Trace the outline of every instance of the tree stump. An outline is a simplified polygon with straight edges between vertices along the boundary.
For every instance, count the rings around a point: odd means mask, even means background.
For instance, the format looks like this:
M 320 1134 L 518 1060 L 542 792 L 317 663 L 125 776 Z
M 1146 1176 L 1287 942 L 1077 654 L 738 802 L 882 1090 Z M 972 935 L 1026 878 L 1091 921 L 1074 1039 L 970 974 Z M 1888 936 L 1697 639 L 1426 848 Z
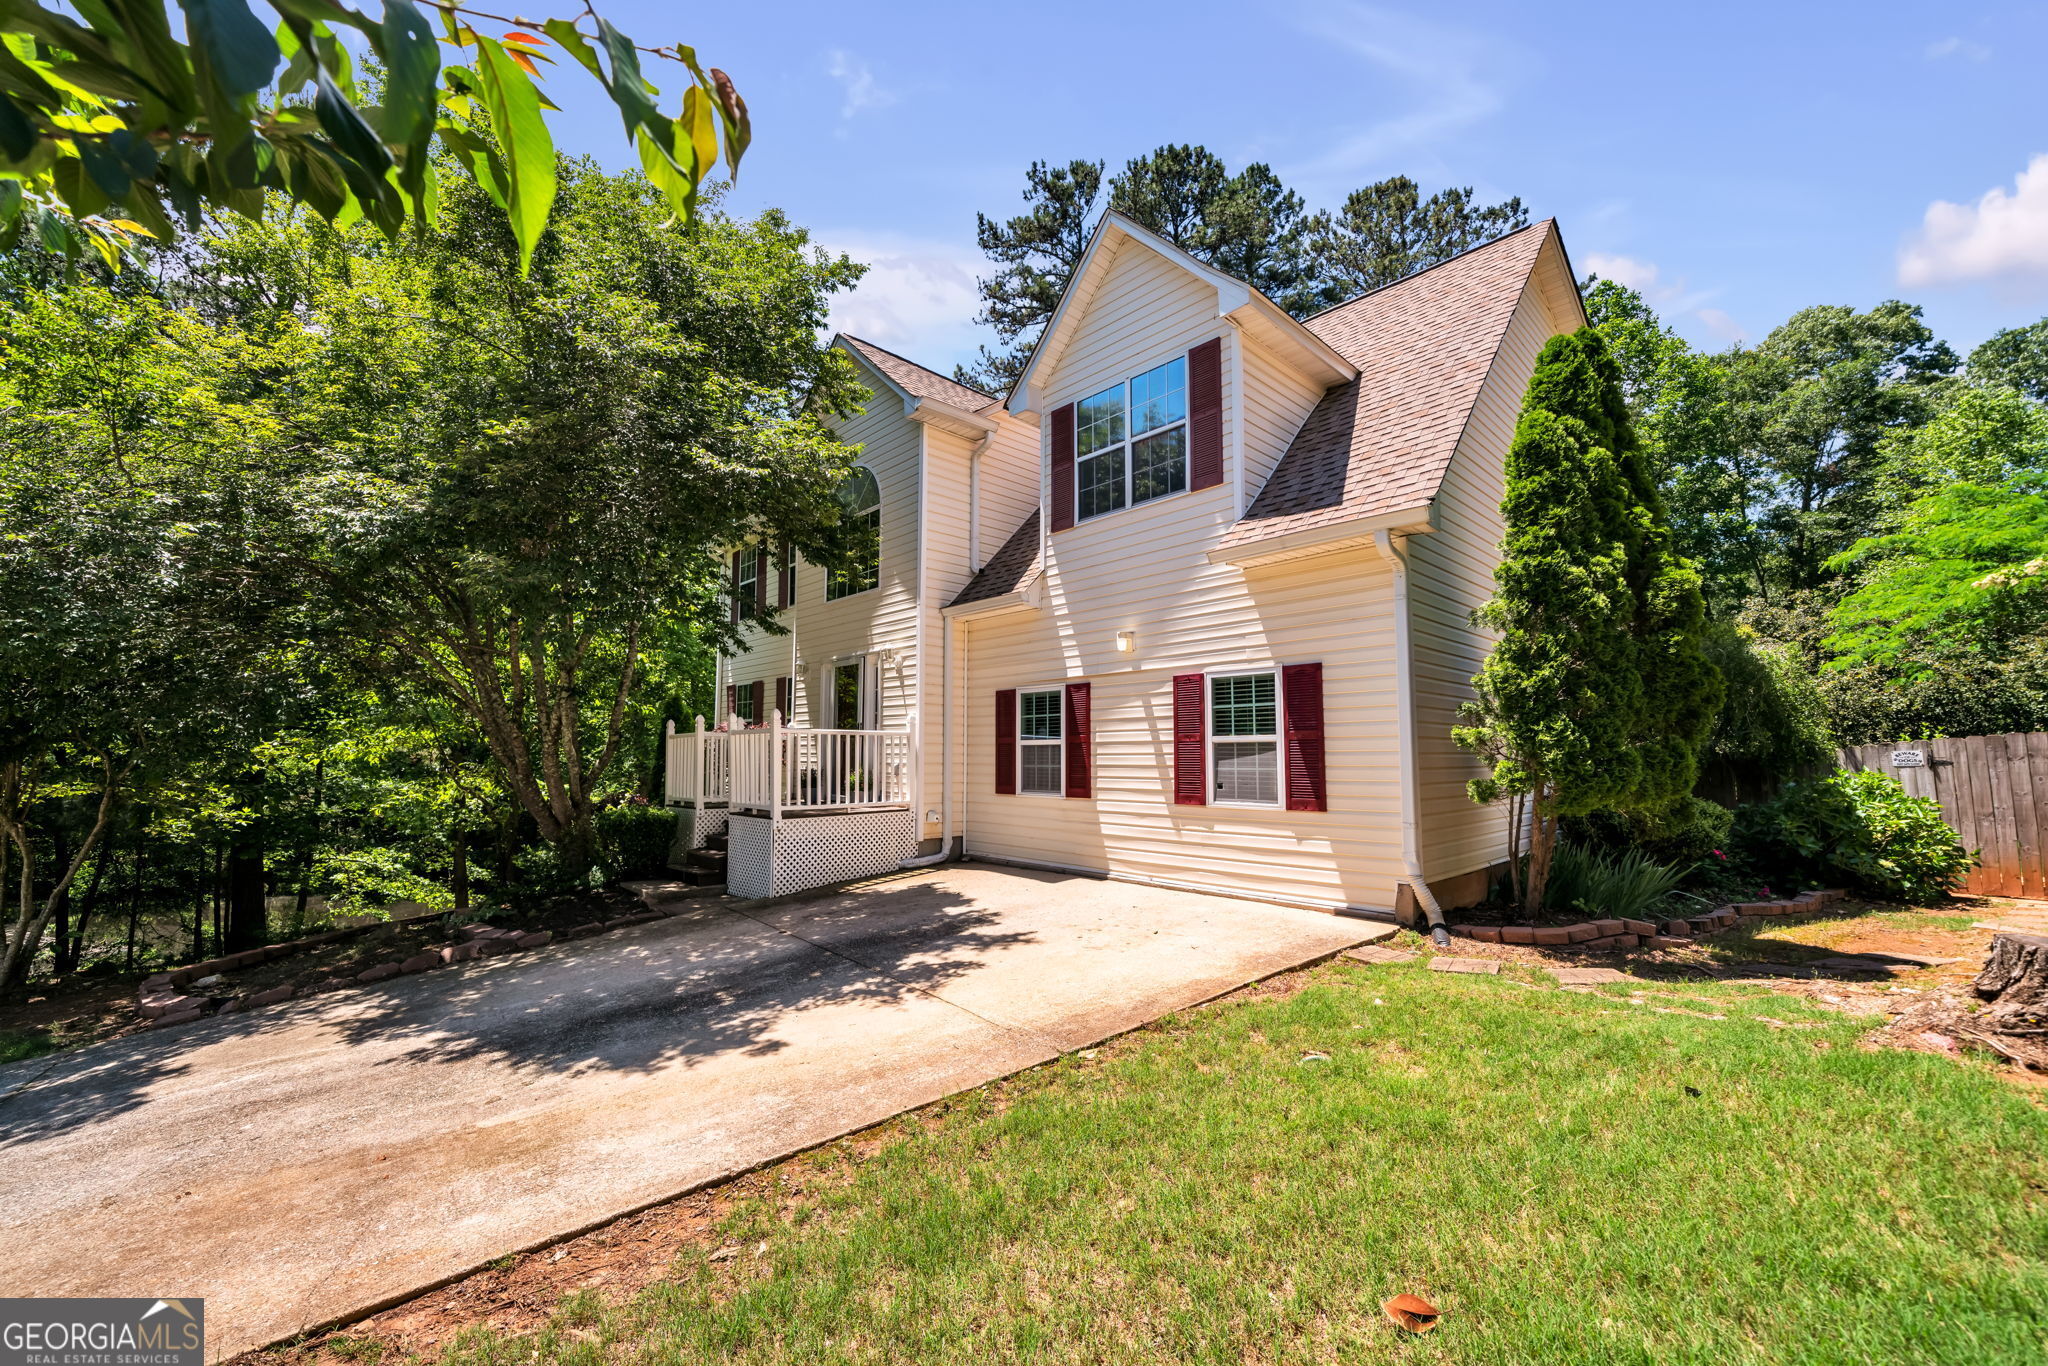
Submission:
M 1981 1018 L 2002 1028 L 2029 1030 L 2048 1026 L 2048 936 L 2003 932 L 1995 935 L 1987 962 L 1974 985 L 1978 995 L 1992 1002 Z

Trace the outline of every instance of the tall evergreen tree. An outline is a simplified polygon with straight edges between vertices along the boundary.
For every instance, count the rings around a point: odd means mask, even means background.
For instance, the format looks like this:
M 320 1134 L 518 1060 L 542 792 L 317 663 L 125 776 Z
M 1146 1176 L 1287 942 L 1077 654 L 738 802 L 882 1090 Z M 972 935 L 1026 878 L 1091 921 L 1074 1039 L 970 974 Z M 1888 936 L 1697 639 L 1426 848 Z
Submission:
M 1085 250 L 1100 206 L 1114 209 L 1196 257 L 1252 284 L 1299 317 L 1334 301 L 1321 283 L 1307 246 L 1308 217 L 1301 197 L 1286 189 L 1266 163 L 1253 163 L 1233 176 L 1222 160 L 1200 145 L 1167 145 L 1132 160 L 1105 182 L 1103 163 L 1076 161 L 1060 168 L 1034 162 L 1025 179 L 1028 212 L 1000 223 L 978 215 L 977 243 L 1002 269 L 978 282 L 984 304 L 979 320 L 994 326 L 1004 349 L 982 348 L 977 365 L 957 368 L 956 379 L 992 392 L 1004 389 L 1016 378 Z
M 1495 597 L 1474 615 L 1501 637 L 1473 684 L 1480 700 L 1470 705 L 1455 738 L 1494 763 L 1493 775 L 1471 785 L 1474 800 L 1510 799 L 1511 828 L 1519 832 L 1526 812 L 1530 833 L 1527 877 L 1521 889 L 1525 907 L 1541 909 L 1561 818 L 1598 809 L 1655 810 L 1691 792 L 1698 756 L 1720 701 L 1720 679 L 1701 648 L 1704 613 L 1697 575 L 1672 549 L 1656 485 L 1631 427 L 1619 369 L 1599 334 L 1589 328 L 1550 340 L 1539 357 L 1507 460 L 1503 511 L 1506 529 Z
M 1530 215 L 1518 197 L 1488 206 L 1474 204 L 1472 187 L 1446 189 L 1423 198 L 1415 181 L 1401 175 L 1355 190 L 1335 214 L 1319 213 L 1307 227 L 1308 244 L 1321 279 L 1337 300 L 1377 289 L 1528 224 Z

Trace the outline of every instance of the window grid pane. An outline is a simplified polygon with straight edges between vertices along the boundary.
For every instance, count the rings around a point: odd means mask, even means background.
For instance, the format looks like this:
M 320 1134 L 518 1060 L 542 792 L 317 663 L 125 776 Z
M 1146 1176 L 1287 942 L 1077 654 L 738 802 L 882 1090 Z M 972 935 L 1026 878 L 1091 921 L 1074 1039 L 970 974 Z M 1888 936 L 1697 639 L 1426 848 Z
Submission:
M 1084 456 L 1096 451 L 1122 443 L 1125 434 L 1124 421 L 1125 416 L 1123 385 L 1119 385 L 1078 402 L 1077 409 L 1077 454 Z
M 1078 472 L 1079 491 L 1078 516 L 1084 519 L 1125 506 L 1124 466 L 1126 452 L 1120 447 L 1080 461 Z
M 1021 745 L 1020 790 L 1027 794 L 1060 795 L 1064 790 L 1063 781 L 1062 746 L 1056 742 L 1028 742 Z
M 1211 733 L 1215 736 L 1278 736 L 1275 677 L 1270 673 L 1215 678 L 1211 680 Z
M 1020 696 L 1020 735 L 1026 739 L 1058 739 L 1061 735 L 1061 694 L 1057 691 L 1024 692 Z
M 1134 442 L 1132 449 L 1132 503 L 1138 503 L 1184 490 L 1187 485 L 1186 428 L 1179 426 Z
M 1130 430 L 1134 435 L 1152 431 L 1186 417 L 1185 359 L 1179 358 L 1136 377 L 1130 382 L 1131 396 Z
M 1214 744 L 1215 796 L 1216 801 L 1270 804 L 1278 803 L 1278 759 L 1276 741 L 1218 741 Z

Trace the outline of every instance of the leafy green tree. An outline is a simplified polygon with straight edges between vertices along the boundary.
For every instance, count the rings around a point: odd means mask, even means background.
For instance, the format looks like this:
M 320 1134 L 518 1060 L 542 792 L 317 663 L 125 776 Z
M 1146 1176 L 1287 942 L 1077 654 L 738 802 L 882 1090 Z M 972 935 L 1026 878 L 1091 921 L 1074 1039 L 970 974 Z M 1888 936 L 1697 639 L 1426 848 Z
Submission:
M 734 172 L 751 136 L 747 109 L 723 71 L 703 69 L 689 46 L 642 49 L 586 6 L 578 19 L 509 20 L 447 0 L 430 0 L 441 35 L 411 0 L 386 0 L 377 19 L 331 0 L 276 0 L 281 25 L 271 32 L 242 0 L 181 0 L 183 25 L 175 25 L 163 0 L 55 11 L 33 0 L 12 0 L 0 20 L 0 239 L 26 235 L 73 259 L 89 246 L 113 267 L 127 245 L 196 229 L 210 208 L 258 216 L 267 194 L 288 198 L 337 223 L 365 216 L 387 232 L 432 219 L 438 190 L 435 141 L 455 154 L 507 213 L 523 259 L 532 254 L 556 191 L 556 158 L 536 81 L 542 64 L 564 53 L 594 77 L 616 106 L 650 178 L 686 222 L 722 151 Z M 674 61 L 690 78 L 678 117 L 663 115 L 640 64 L 643 54 Z M 379 63 L 376 100 L 359 81 L 343 31 Z M 465 64 L 443 65 L 443 43 L 465 53 Z M 501 38 L 478 32 L 477 24 L 511 24 Z
M 2033 324 L 2000 331 L 1974 349 L 1968 358 L 1968 374 L 1973 383 L 1990 387 L 2002 386 L 2016 390 L 2037 403 L 2048 404 L 2048 317 Z
M 1827 762 L 1833 745 L 1825 699 L 1813 675 L 1791 646 L 1759 638 L 1752 628 L 1724 620 L 1709 623 L 1701 644 L 1723 680 L 1724 698 L 1702 752 L 1701 787 L 1732 803 L 1770 795 L 1782 783 Z
M 1903 505 L 1924 494 L 1960 483 L 1997 486 L 2018 475 L 2048 471 L 2048 411 L 2010 388 L 1969 386 L 1961 389 L 1923 425 L 1895 432 L 1882 443 L 1881 452 L 1885 465 L 1879 477 L 1884 503 Z M 1891 509 L 1885 505 L 1874 522 L 1883 525 Z
M 1730 442 L 1727 371 L 1717 358 L 1699 353 L 1660 320 L 1635 289 L 1591 275 L 1581 285 L 1590 324 L 1603 338 L 1620 369 L 1634 429 L 1662 490 L 1677 551 L 1699 566 L 1710 599 L 1732 608 L 1752 591 L 1768 557 L 1769 542 L 1751 516 L 1761 489 L 1759 473 Z
M 594 813 L 628 760 L 637 690 L 671 656 L 728 636 L 723 547 L 757 538 L 809 551 L 828 543 L 839 517 L 834 492 L 854 457 L 822 424 L 856 400 L 855 372 L 818 342 L 829 293 L 856 280 L 860 267 L 810 251 L 806 236 L 774 213 L 742 223 L 708 209 L 684 232 L 649 183 L 572 164 L 528 276 L 504 214 L 481 193 L 451 181 L 438 224 L 423 237 L 389 244 L 368 229 L 243 228 L 241 236 L 304 235 L 303 244 L 253 248 L 307 263 L 291 316 L 247 318 L 241 380 L 287 428 L 270 459 L 255 470 L 269 523 L 266 572 L 309 598 L 327 630 L 371 677 L 383 677 L 474 725 L 501 784 L 572 873 L 591 865 Z
M 1414 180 L 1401 175 L 1355 190 L 1335 213 L 1318 213 L 1306 229 L 1318 275 L 1334 301 L 1379 288 L 1528 224 L 1528 212 L 1518 197 L 1492 205 L 1475 205 L 1472 187 L 1444 189 L 1424 198 Z
M 1606 810 L 1660 809 L 1690 794 L 1697 775 L 1697 755 L 1720 704 L 1721 682 L 1699 645 L 1704 613 L 1696 572 L 1672 551 L 1655 484 L 1631 430 L 1619 369 L 1596 331 L 1552 338 L 1539 357 L 1507 459 L 1503 559 L 1496 571 L 1497 593 L 1474 617 L 1500 636 L 1474 685 L 1479 701 L 1469 706 L 1457 741 L 1493 762 L 1493 774 L 1472 784 L 1474 800 L 1510 799 L 1512 829 L 1520 831 L 1525 806 L 1530 835 L 1523 903 L 1541 909 L 1561 819 Z
M 1881 442 L 1892 433 L 1919 425 L 1938 409 L 1958 364 L 1955 355 L 1924 325 L 1919 308 L 1892 300 L 1862 314 L 1844 306 L 1817 306 L 1797 313 L 1753 348 L 1738 347 L 1727 354 L 1731 459 L 1742 473 L 1758 527 L 1769 540 L 1769 553 L 1759 562 L 1756 592 L 1818 588 L 1829 576 L 1828 562 L 1872 525 L 1878 508 Z

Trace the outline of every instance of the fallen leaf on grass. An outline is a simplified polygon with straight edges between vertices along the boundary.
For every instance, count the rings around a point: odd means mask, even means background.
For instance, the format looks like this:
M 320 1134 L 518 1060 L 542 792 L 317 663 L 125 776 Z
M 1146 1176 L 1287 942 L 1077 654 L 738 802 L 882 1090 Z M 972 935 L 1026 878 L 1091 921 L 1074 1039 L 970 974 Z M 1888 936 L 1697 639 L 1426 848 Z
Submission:
M 1437 1325 L 1438 1311 L 1434 1306 L 1412 1294 L 1401 1293 L 1384 1302 L 1383 1310 L 1395 1324 L 1406 1331 L 1419 1334 L 1430 1331 Z

